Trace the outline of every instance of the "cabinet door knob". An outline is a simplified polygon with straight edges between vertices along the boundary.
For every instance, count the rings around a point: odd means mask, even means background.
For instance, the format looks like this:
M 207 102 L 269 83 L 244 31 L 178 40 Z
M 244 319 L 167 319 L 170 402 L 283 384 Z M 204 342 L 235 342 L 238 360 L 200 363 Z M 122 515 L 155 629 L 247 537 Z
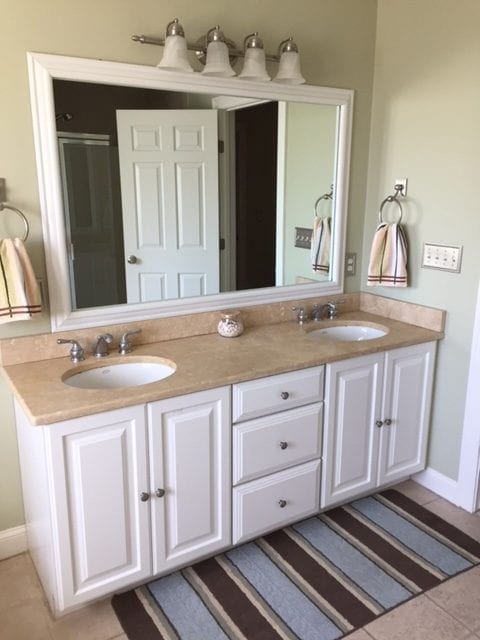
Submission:
M 379 420 L 378 419 L 375 423 L 375 427 L 376 426 L 379 428 L 381 428 L 383 425 L 384 424 L 383 421 Z
M 287 503 L 287 501 L 283 499 L 281 499 L 278 501 L 278 506 L 279 504 L 280 508 L 282 508 L 286 507 Z
M 288 447 L 288 443 L 284 441 L 281 441 L 279 444 L 280 448 L 283 450 L 284 450 Z
M 281 395 L 280 393 L 282 399 L 285 400 L 289 398 L 289 393 L 285 391 L 283 391 L 282 393 L 281 391 Z
M 127 262 L 130 264 L 136 264 L 138 260 L 136 256 L 134 255 L 129 255 L 127 259 Z
M 390 426 L 392 423 L 392 419 L 386 418 L 388 419 L 385 419 L 384 423 L 385 425 Z
M 155 495 L 160 498 L 164 496 L 165 494 L 165 490 L 161 488 L 157 488 L 155 492 Z
M 150 496 L 150 494 L 146 492 L 141 492 L 140 496 L 140 500 L 143 502 L 145 502 L 149 500 Z

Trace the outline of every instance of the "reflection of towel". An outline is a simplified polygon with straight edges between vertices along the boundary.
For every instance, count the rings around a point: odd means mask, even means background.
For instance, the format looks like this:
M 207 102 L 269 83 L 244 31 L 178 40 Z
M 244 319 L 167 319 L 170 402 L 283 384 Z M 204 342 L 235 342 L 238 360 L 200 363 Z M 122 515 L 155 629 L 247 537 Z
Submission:
M 331 217 L 323 218 L 315 216 L 313 224 L 313 228 L 311 246 L 311 254 L 312 268 L 314 272 L 328 272 L 330 263 L 331 231 Z
M 396 223 L 381 223 L 377 228 L 373 238 L 368 273 L 367 285 L 374 286 L 407 287 L 407 244 L 405 235 L 401 226 Z
M 10 321 L 31 319 L 32 315 L 41 311 L 41 301 L 37 282 L 22 240 L 3 239 L 0 243 L 0 323 L 5 323 Z

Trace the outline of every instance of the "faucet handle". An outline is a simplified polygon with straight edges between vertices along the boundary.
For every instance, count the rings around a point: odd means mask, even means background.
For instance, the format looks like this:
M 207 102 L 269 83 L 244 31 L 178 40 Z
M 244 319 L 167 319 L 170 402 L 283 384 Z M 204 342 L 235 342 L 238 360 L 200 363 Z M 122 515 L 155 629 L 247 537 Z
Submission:
M 308 317 L 304 307 L 298 307 L 294 306 L 293 308 L 292 306 L 292 310 L 296 312 L 297 322 L 299 324 L 303 324 L 307 322 L 308 322 Z
M 129 336 L 141 333 L 141 328 L 129 331 L 122 334 L 119 344 L 118 352 L 123 356 L 131 351 L 131 347 L 129 339 Z
M 57 339 L 57 344 L 72 344 L 70 351 L 70 357 L 71 361 L 75 363 L 81 361 L 85 359 L 84 354 L 84 350 L 81 346 L 78 341 L 71 339 L 61 339 Z

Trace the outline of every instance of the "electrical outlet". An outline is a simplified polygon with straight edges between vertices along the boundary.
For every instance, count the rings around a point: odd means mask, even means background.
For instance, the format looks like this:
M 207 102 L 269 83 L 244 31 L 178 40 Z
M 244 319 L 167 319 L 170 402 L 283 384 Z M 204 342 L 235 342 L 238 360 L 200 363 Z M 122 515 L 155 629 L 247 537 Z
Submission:
M 444 270 L 455 272 L 460 272 L 461 268 L 462 250 L 462 246 L 454 246 L 425 243 L 423 247 L 422 267 Z
M 346 254 L 345 263 L 345 272 L 347 276 L 354 276 L 356 273 L 356 264 L 357 254 L 355 253 L 348 253 Z

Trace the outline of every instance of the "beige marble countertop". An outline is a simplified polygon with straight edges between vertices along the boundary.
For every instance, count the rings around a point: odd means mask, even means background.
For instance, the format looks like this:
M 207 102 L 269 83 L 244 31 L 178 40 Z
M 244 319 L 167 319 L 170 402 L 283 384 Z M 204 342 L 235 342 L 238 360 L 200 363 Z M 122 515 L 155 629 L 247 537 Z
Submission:
M 82 363 L 74 364 L 66 357 L 5 366 L 2 371 L 33 425 L 43 425 L 114 409 L 153 401 L 266 376 L 399 347 L 442 339 L 443 333 L 364 312 L 356 311 L 342 314 L 336 321 L 326 321 L 299 326 L 294 322 L 248 327 L 242 335 L 232 339 L 224 338 L 215 333 L 140 345 L 125 357 L 113 353 L 99 361 L 89 355 Z M 176 373 L 161 381 L 130 388 L 93 390 L 79 389 L 66 385 L 61 379 L 74 369 L 80 370 L 91 367 L 106 366 L 119 362 L 136 361 L 152 357 L 161 357 L 176 363 Z M 309 330 L 346 321 L 381 324 L 389 329 L 386 335 L 378 339 L 354 342 L 336 342 L 315 339 L 307 335 Z

